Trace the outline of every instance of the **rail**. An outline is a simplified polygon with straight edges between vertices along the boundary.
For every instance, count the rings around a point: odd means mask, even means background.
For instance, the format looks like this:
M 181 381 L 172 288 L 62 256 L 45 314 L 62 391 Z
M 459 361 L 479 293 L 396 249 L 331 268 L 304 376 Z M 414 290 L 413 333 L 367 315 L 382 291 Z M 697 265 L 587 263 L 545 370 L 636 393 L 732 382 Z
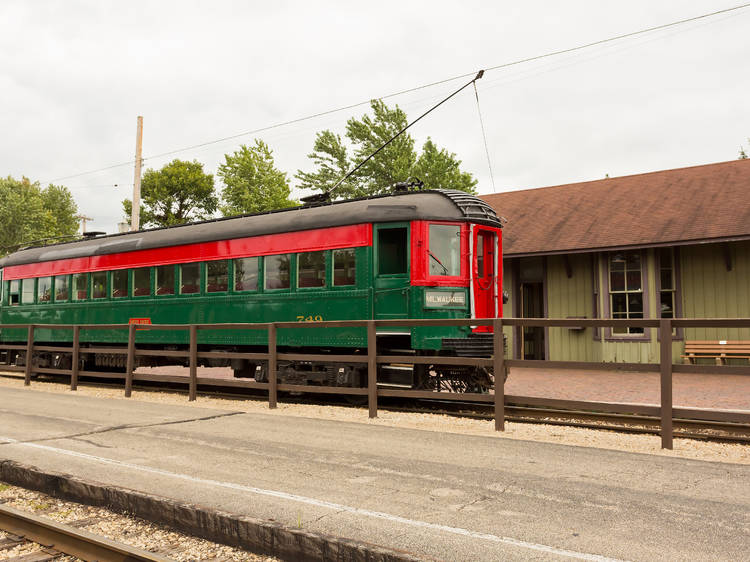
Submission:
M 267 390 L 270 409 L 277 406 L 279 391 L 367 396 L 369 417 L 377 417 L 379 397 L 433 398 L 494 404 L 495 431 L 503 431 L 505 426 L 505 406 L 511 400 L 527 404 L 539 399 L 505 396 L 504 376 L 495 376 L 494 394 L 466 393 L 437 393 L 432 391 L 383 388 L 377 387 L 377 365 L 386 363 L 490 366 L 494 373 L 505 373 L 508 367 L 544 367 L 549 368 L 648 371 L 660 371 L 660 404 L 637 406 L 586 401 L 587 407 L 611 413 L 639 413 L 659 418 L 662 448 L 673 448 L 673 418 L 687 415 L 710 416 L 713 421 L 750 423 L 750 415 L 732 412 L 686 410 L 672 407 L 672 373 L 718 372 L 750 375 L 750 367 L 689 365 L 673 365 L 672 337 L 660 338 L 660 363 L 615 363 L 506 359 L 503 352 L 503 326 L 592 328 L 617 327 L 657 328 L 659 334 L 671 334 L 674 328 L 702 327 L 721 328 L 750 328 L 750 318 L 720 319 L 578 319 L 499 318 L 495 319 L 421 319 L 211 324 L 112 324 L 102 325 L 10 324 L 0 325 L 0 329 L 26 329 L 26 344 L 2 344 L 0 350 L 24 351 L 26 358 L 31 358 L 34 351 L 46 351 L 72 354 L 71 369 L 34 368 L 31 359 L 23 367 L 8 365 L 4 369 L 24 372 L 24 382 L 28 387 L 33 372 L 70 376 L 70 388 L 75 391 L 80 377 L 123 377 L 123 373 L 107 373 L 96 371 L 80 371 L 80 353 L 126 354 L 125 397 L 131 397 L 134 379 L 167 382 L 184 382 L 184 377 L 134 374 L 137 356 L 157 355 L 189 359 L 188 396 L 190 401 L 196 400 L 198 385 L 236 387 Z M 491 357 L 450 357 L 399 355 L 378 355 L 376 346 L 377 328 L 409 327 L 484 326 L 493 328 L 493 353 Z M 291 328 L 322 329 L 344 327 L 367 328 L 367 355 L 321 355 L 278 352 L 278 331 Z M 359 363 L 367 365 L 367 384 L 366 388 L 278 384 L 278 360 L 327 361 L 335 363 Z M 226 330 L 265 330 L 267 334 L 267 352 L 261 353 L 198 351 L 198 334 L 199 330 Z M 237 380 L 221 380 L 197 376 L 198 359 L 215 357 L 266 361 L 268 365 L 268 382 Z M 189 330 L 188 350 L 156 351 L 136 348 L 136 330 Z M 80 335 L 82 330 L 127 330 L 127 346 L 91 347 L 81 346 Z M 73 330 L 72 347 L 34 344 L 35 329 Z M 575 408 L 583 402 L 555 400 L 557 406 Z
M 57 551 L 86 560 L 98 560 L 130 562 L 142 561 L 147 562 L 168 562 L 168 558 L 96 535 L 52 520 L 42 518 L 32 514 L 6 506 L 0 505 L 0 529 L 4 530 L 29 540 L 52 548 Z

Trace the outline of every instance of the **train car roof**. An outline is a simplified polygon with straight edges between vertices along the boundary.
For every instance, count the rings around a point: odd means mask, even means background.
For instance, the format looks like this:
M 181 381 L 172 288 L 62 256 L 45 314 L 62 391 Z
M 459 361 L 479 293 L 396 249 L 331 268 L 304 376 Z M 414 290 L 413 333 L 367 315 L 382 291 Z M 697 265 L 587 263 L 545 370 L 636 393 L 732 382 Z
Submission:
M 117 234 L 20 250 L 0 260 L 0 267 L 141 250 L 221 240 L 356 224 L 419 220 L 439 220 L 473 222 L 499 227 L 501 223 L 493 209 L 481 199 L 461 191 L 445 190 L 423 190 L 397 193 L 379 196 L 309 205 L 258 214 L 224 218 L 175 226 Z

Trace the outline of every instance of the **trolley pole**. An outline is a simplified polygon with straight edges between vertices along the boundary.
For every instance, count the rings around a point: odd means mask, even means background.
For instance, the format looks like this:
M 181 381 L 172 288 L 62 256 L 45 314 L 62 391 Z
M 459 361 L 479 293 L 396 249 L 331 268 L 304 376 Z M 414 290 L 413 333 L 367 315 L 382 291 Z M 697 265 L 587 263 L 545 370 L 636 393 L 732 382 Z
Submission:
M 140 203 L 141 173 L 142 159 L 142 145 L 143 117 L 138 115 L 137 120 L 137 133 L 136 144 L 135 167 L 132 205 L 131 216 L 131 231 L 135 231 L 139 230 Z

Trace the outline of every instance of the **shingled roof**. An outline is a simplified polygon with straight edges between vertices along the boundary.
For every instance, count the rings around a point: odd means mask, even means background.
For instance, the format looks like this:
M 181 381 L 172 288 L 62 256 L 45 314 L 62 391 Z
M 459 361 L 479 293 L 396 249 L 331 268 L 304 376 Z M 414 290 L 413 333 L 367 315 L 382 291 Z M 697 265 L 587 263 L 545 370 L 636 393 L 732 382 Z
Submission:
M 597 250 L 713 242 L 750 239 L 750 159 L 746 159 L 586 182 L 494 194 L 482 196 L 500 215 L 508 220 L 503 233 L 504 255 L 515 256 L 581 252 Z

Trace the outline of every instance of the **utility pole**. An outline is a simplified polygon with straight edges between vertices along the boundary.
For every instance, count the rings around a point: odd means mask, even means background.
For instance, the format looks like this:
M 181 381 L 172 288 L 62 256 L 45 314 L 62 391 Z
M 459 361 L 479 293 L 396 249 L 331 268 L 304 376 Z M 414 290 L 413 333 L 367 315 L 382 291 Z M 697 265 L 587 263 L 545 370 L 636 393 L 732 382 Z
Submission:
M 139 230 L 140 207 L 141 165 L 142 167 L 142 140 L 143 120 L 143 116 L 137 116 L 137 132 L 136 145 L 135 168 L 132 206 L 131 217 L 131 231 L 135 231 Z
M 86 215 L 76 215 L 75 219 L 76 218 L 81 221 L 82 234 L 86 234 L 86 225 L 87 221 L 89 221 L 93 220 L 93 218 L 85 216 Z

